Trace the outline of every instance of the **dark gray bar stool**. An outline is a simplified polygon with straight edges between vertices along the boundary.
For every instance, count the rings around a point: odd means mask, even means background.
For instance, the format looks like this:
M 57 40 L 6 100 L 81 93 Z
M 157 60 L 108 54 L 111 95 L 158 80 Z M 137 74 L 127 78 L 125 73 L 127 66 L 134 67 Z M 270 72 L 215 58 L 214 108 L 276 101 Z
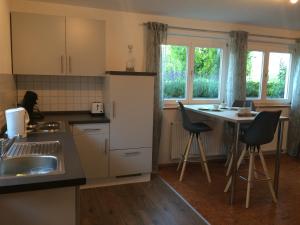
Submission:
M 280 118 L 281 111 L 269 112 L 265 111 L 259 113 L 255 118 L 253 122 L 250 124 L 248 128 L 244 130 L 240 137 L 240 141 L 246 144 L 246 149 L 243 149 L 237 163 L 237 168 L 239 168 L 241 163 L 244 158 L 247 150 L 250 156 L 247 182 L 246 208 L 249 208 L 251 183 L 254 181 L 253 177 L 253 173 L 256 172 L 255 169 L 254 162 L 256 154 L 258 154 L 262 165 L 263 171 L 265 178 L 261 181 L 267 181 L 274 202 L 276 203 L 277 199 L 274 190 L 271 177 L 270 177 L 264 157 L 260 148 L 261 145 L 266 144 L 272 141 Z M 232 179 L 232 175 L 228 181 L 226 186 L 224 192 L 227 192 L 230 186 Z
M 194 123 L 192 123 L 182 103 L 178 102 L 179 104 L 182 117 L 183 128 L 189 132 L 190 134 L 189 140 L 187 144 L 183 155 L 178 165 L 177 171 L 179 170 L 182 163 L 183 161 L 183 164 L 179 180 L 182 181 L 184 175 L 186 164 L 187 163 L 190 150 L 192 141 L 193 141 L 194 137 L 196 138 L 200 154 L 201 164 L 205 171 L 207 178 L 208 182 L 211 183 L 211 179 L 207 164 L 206 158 L 204 150 L 204 147 L 201 141 L 200 134 L 200 133 L 204 132 L 211 131 L 211 128 L 204 123 L 200 122 Z

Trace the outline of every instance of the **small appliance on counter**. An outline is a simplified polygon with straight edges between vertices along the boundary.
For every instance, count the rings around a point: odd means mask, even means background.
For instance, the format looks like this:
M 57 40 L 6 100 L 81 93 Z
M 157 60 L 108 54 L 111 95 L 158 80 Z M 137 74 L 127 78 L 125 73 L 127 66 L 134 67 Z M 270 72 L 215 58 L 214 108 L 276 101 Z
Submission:
M 91 114 L 95 116 L 104 116 L 104 107 L 103 103 L 99 102 L 93 102 L 91 106 Z
M 29 123 L 29 116 L 25 108 L 20 107 L 18 108 L 7 109 L 5 112 L 7 128 L 7 134 L 9 139 L 16 137 L 16 136 L 25 137 L 27 136 L 27 132 L 26 128 L 28 123 Z
M 44 117 L 43 115 L 38 108 L 37 104 L 38 96 L 35 92 L 31 91 L 26 91 L 26 92 L 21 103 L 20 102 L 20 106 L 25 108 L 29 115 L 30 121 L 31 123 L 33 119 L 43 119 Z

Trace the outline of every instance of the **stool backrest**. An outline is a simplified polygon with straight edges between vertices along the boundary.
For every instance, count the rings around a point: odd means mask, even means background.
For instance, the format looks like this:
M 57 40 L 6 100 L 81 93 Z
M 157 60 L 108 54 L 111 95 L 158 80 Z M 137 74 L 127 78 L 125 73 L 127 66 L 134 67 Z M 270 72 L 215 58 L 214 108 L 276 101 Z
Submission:
M 255 106 L 253 101 L 251 100 L 235 100 L 233 104 L 232 103 L 232 107 L 247 107 L 251 109 L 253 111 L 255 111 Z
M 281 112 L 282 111 L 273 111 L 275 112 L 268 111 L 265 111 L 258 113 L 254 120 L 250 125 L 245 131 L 243 136 L 244 142 L 250 145 L 256 145 L 256 146 L 268 143 L 272 141 L 277 127 Z
M 182 118 L 183 126 L 186 130 L 189 130 L 190 126 L 191 128 L 192 123 L 185 109 L 185 108 L 182 103 L 178 101 L 178 105 L 179 103 Z

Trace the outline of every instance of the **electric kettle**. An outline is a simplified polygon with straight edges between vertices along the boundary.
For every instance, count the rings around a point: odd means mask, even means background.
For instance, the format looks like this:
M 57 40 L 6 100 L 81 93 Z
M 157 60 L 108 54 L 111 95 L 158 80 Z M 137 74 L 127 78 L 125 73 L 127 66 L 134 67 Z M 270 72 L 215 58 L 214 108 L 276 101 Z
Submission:
M 30 121 L 29 116 L 27 112 L 24 108 L 20 107 L 19 108 L 15 108 L 7 109 L 5 112 L 6 119 L 7 131 L 8 138 L 14 138 L 15 136 L 26 137 L 27 135 L 27 130 L 26 132 L 27 125 L 29 122 Z

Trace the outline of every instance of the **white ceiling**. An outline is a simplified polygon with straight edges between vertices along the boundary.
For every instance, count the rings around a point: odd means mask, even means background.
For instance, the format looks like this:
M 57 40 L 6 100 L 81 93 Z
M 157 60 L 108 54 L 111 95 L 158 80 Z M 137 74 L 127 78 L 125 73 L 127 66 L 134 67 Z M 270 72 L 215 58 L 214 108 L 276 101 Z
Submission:
M 38 1 L 76 5 L 98 8 L 135 12 L 146 13 L 187 18 L 217 21 L 221 21 L 233 23 L 239 23 L 292 29 L 300 30 L 300 1 L 294 5 L 290 4 L 288 0 L 33 0 Z

